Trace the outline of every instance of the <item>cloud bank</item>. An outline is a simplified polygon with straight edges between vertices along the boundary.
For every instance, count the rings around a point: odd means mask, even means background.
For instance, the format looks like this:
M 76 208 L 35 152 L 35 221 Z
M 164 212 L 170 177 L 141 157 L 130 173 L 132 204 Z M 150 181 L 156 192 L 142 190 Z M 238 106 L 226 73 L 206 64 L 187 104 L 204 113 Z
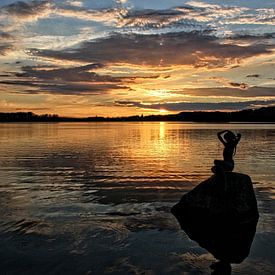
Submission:
M 22 94 L 32 102 L 36 95 L 46 94 L 49 99 L 64 95 L 80 95 L 95 99 L 97 104 L 109 106 L 116 101 L 115 108 L 137 110 L 145 108 L 152 111 L 161 108 L 173 111 L 198 109 L 213 110 L 217 108 L 234 109 L 273 104 L 275 82 L 272 73 L 275 62 L 275 8 L 272 0 L 243 7 L 242 1 L 234 1 L 235 5 L 229 4 L 213 4 L 213 1 L 173 1 L 173 6 L 164 1 L 153 1 L 146 3 L 142 1 L 111 1 L 107 0 L 97 1 L 53 0 L 31 1 L 4 1 L 10 4 L 0 7 L 0 60 L 2 65 L 0 69 L 0 89 L 4 100 L 14 93 Z M 15 98 L 14 107 L 19 104 Z
M 217 38 L 213 36 L 198 32 L 178 32 L 176 33 L 168 33 L 160 35 L 156 34 L 147 35 L 137 34 L 122 34 L 116 33 L 106 38 L 99 39 L 82 43 L 77 49 L 66 49 L 61 51 L 32 49 L 32 54 L 37 56 L 65 60 L 71 60 L 85 62 L 100 62 L 105 64 L 120 63 L 125 63 L 139 65 L 164 66 L 179 65 L 190 65 L 196 67 L 221 67 L 238 63 L 243 59 L 258 55 L 271 53 L 269 46 L 262 44 L 244 46 L 240 46 L 232 44 L 224 44 Z
M 147 104 L 139 102 L 133 101 L 118 101 L 114 103 L 120 106 L 135 107 L 143 109 L 161 110 L 163 109 L 169 111 L 192 111 L 199 110 L 204 111 L 227 110 L 240 110 L 249 108 L 253 108 L 267 106 L 275 106 L 275 100 L 263 101 L 265 100 L 256 100 L 252 101 L 230 102 L 209 103 L 203 102 L 185 102 L 165 103 L 161 103 L 153 104 L 147 103 Z

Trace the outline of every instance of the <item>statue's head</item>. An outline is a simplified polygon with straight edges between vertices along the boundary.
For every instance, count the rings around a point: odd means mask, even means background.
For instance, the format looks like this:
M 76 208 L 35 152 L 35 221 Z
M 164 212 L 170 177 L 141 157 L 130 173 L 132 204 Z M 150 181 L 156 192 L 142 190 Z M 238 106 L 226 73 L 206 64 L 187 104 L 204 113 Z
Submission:
M 235 140 L 236 138 L 235 134 L 233 132 L 229 131 L 225 133 L 224 138 L 227 142 L 230 142 Z

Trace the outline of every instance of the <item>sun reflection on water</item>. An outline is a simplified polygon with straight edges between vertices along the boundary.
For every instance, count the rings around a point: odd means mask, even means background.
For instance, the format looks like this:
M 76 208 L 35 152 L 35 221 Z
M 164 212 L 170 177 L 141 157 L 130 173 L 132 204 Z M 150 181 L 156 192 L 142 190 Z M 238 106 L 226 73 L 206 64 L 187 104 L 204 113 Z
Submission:
M 225 129 L 229 125 L 190 124 L 167 122 L 151 122 L 149 123 L 78 123 L 40 124 L 4 124 L 0 129 L 0 142 L 6 146 L 0 146 L 0 236 L 4 241 L 3 247 L 12 247 L 3 254 L 10 261 L 17 257 L 16 251 L 20 250 L 17 241 L 28 244 L 22 253 L 31 259 L 39 247 L 39 255 L 49 255 L 58 262 L 57 267 L 66 258 L 71 259 L 72 255 L 80 255 L 77 261 L 68 260 L 65 264 L 82 261 L 84 267 L 100 254 L 107 259 L 119 260 L 120 255 L 136 255 L 141 252 L 141 258 L 147 255 L 145 250 L 141 249 L 143 243 L 149 244 L 156 255 L 168 261 L 166 266 L 175 267 L 164 255 L 171 255 L 177 251 L 178 255 L 193 249 L 199 255 L 193 258 L 197 266 L 200 258 L 201 251 L 180 234 L 176 223 L 170 214 L 170 207 L 186 192 L 211 175 L 210 169 L 214 159 L 222 157 L 222 147 L 216 137 L 217 129 Z M 257 245 L 253 255 L 266 255 L 264 251 L 274 249 L 271 239 L 275 227 L 273 203 L 274 197 L 274 180 L 275 163 L 273 150 L 275 143 L 274 136 L 275 126 L 241 125 L 230 125 L 230 127 L 242 133 L 243 139 L 239 145 L 236 157 L 236 170 L 250 175 L 255 184 L 260 210 L 262 214 L 258 228 L 260 237 L 256 237 Z M 85 254 L 90 259 L 84 262 Z M 95 255 L 90 255 L 94 251 L 100 251 Z M 97 274 L 105 274 L 103 269 Z M 98 264 L 95 259 L 94 266 Z

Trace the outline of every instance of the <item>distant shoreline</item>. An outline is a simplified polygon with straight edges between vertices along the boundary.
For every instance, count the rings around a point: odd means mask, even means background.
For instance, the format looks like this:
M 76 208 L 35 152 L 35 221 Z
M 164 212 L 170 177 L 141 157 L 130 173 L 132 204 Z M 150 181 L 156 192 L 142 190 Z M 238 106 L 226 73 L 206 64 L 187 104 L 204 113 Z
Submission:
M 0 113 L 0 123 L 18 123 L 22 122 L 33 123 L 44 123 L 76 122 L 174 122 L 197 123 L 236 123 L 240 124 L 244 123 L 273 124 L 275 123 L 275 106 L 273 107 L 264 107 L 256 109 L 249 109 L 231 112 L 209 111 L 210 112 L 203 111 L 185 112 L 181 112 L 177 114 L 140 116 L 138 115 L 126 117 L 97 117 L 99 116 L 79 118 L 69 117 L 62 117 L 56 114 L 48 114 L 38 115 L 32 112 L 22 112 Z
M 171 122 L 175 123 L 192 124 L 255 124 L 264 125 L 266 124 L 271 125 L 275 124 L 275 122 L 271 122 L 247 121 L 225 122 L 217 121 L 218 122 L 213 121 L 209 122 L 210 121 L 190 121 L 168 120 L 142 121 L 122 121 L 124 120 L 118 121 L 110 121 L 112 120 L 106 121 L 71 121 L 67 120 L 69 121 L 0 121 L 0 124 L 50 124 L 71 123 L 130 123 L 150 123 L 154 122 L 156 123 L 163 122 L 167 122 L 167 123 Z

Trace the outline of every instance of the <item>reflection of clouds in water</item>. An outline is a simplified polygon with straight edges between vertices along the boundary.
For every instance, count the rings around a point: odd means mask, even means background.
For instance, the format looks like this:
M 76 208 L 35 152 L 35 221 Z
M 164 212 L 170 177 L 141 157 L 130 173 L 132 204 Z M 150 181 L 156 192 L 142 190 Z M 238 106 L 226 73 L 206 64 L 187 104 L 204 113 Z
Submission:
M 260 234 L 267 234 L 272 233 L 274 232 L 275 222 L 274 215 L 270 213 L 275 213 L 275 202 L 273 198 L 272 199 L 273 194 L 270 187 L 272 186 L 272 182 L 267 182 L 262 184 L 261 182 L 256 182 L 254 186 L 254 188 L 258 203 L 258 207 L 260 215 L 259 223 L 258 224 L 257 229 L 257 233 Z
M 171 257 L 174 264 L 171 268 L 171 271 L 175 272 L 179 272 L 184 270 L 189 272 L 191 272 L 187 274 L 210 274 L 210 270 L 209 266 L 216 261 L 214 257 L 210 253 L 205 254 L 201 251 L 200 253 L 196 252 L 187 252 L 183 254 L 179 254 L 173 253 Z M 254 258 L 250 257 L 240 264 L 232 264 L 232 274 L 242 274 L 246 275 L 247 274 L 251 275 L 268 274 L 273 274 L 275 270 L 274 265 L 270 262 L 264 259 Z
M 202 249 L 198 252 L 187 252 L 183 254 L 172 253 L 171 258 L 173 264 L 171 268 L 171 273 L 175 273 L 178 272 L 178 273 L 184 270 L 188 272 L 188 274 L 209 274 L 210 272 L 209 265 L 215 261 L 215 259 L 211 254 L 207 253 Z
M 208 125 L 172 123 L 160 123 L 68 124 L 2 125 L 0 139 L 5 146 L 0 147 L 1 236 L 7 240 L 3 242 L 11 247 L 6 257 L 12 259 L 17 253 L 13 253 L 21 242 L 27 242 L 26 257 L 31 259 L 38 243 L 49 243 L 39 248 L 39 255 L 48 255 L 60 270 L 65 270 L 61 263 L 67 258 L 66 265 L 77 271 L 74 262 L 82 263 L 83 274 L 93 265 L 92 271 L 102 274 L 127 257 L 129 265 L 122 264 L 121 270 L 131 270 L 131 265 L 142 271 L 154 270 L 156 274 L 188 271 L 195 274 L 199 269 L 208 271 L 208 254 L 181 232 L 175 219 L 170 213 L 170 208 L 181 196 L 208 175 L 208 169 L 214 158 L 221 157 L 221 149 L 216 136 L 217 129 L 228 127 L 228 125 Z M 262 274 L 267 274 L 274 266 L 272 258 L 274 247 L 274 206 L 272 196 L 272 181 L 266 180 L 273 175 L 266 168 L 266 157 L 271 168 L 274 161 L 267 152 L 273 146 L 273 130 L 261 125 L 259 131 L 255 130 L 256 126 L 232 125 L 233 129 L 242 133 L 244 138 L 238 147 L 237 158 L 238 168 L 259 179 L 255 186 L 261 216 L 257 234 L 249 258 L 237 270 L 243 274 L 257 265 L 257 271 L 262 270 Z M 177 255 L 190 254 L 183 262 Z M 257 160 L 257 168 L 252 172 L 253 162 Z M 104 269 L 97 268 L 99 260 Z M 262 262 L 261 256 L 267 260 Z M 251 262 L 251 268 L 246 266 Z M 113 259 L 107 262 L 106 258 Z
M 152 271 L 154 270 L 145 270 L 131 263 L 131 261 L 130 257 L 123 257 L 115 262 L 114 266 L 111 266 L 107 268 L 106 267 L 105 274 L 144 274 L 151 275 L 156 274 Z
M 274 265 L 270 262 L 265 259 L 261 258 L 255 259 L 247 260 L 242 263 L 243 264 L 237 265 L 233 265 L 233 267 L 232 269 L 234 273 L 241 274 L 257 275 L 262 274 L 273 274 L 275 271 Z

